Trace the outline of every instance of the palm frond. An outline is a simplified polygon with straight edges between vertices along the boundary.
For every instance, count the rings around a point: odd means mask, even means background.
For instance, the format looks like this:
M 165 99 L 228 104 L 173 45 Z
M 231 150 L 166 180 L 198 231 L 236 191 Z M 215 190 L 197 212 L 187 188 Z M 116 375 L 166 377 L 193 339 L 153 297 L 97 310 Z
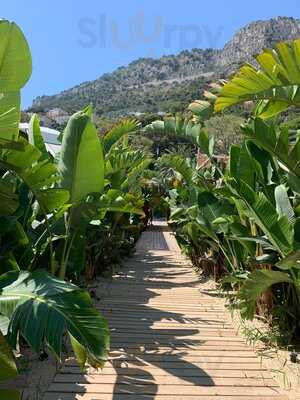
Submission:
M 258 68 L 246 63 L 221 90 L 220 94 L 215 103 L 215 111 L 221 111 L 231 106 L 247 101 L 262 101 L 257 110 L 257 115 L 264 119 L 272 117 L 292 105 L 300 106 L 300 91 L 299 87 L 300 81 L 300 39 L 292 41 L 278 43 L 272 50 L 267 49 L 255 57 L 255 58 L 260 67 Z
M 107 356 L 109 344 L 109 334 L 107 322 L 93 306 L 90 297 L 86 291 L 80 289 L 72 284 L 56 278 L 41 270 L 38 270 L 32 273 L 24 271 L 12 271 L 0 276 L 0 312 L 10 319 L 7 336 L 8 341 L 14 349 L 20 333 L 37 353 L 46 343 L 59 359 L 61 358 L 62 339 L 65 332 L 69 333 L 78 345 L 73 348 L 82 368 L 86 360 L 96 367 L 102 366 Z
M 107 155 L 114 145 L 115 145 L 126 135 L 135 133 L 139 127 L 139 123 L 137 120 L 133 119 L 125 119 L 122 121 L 110 130 L 103 138 L 103 144 L 104 154 Z
M 192 183 L 194 177 L 196 172 L 189 164 L 186 159 L 179 155 L 169 154 L 164 154 L 163 156 L 158 159 L 158 164 L 162 167 L 172 168 L 174 170 L 180 174 L 184 180 L 188 185 Z

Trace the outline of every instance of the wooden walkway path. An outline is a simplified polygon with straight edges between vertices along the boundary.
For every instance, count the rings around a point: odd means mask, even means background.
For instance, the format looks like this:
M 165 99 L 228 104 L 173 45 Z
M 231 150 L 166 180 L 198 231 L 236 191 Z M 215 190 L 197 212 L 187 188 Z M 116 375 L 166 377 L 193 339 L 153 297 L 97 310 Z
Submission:
M 97 294 L 100 298 L 99 307 L 108 319 L 111 328 L 112 340 L 110 359 L 102 371 L 91 370 L 85 375 L 80 372 L 75 361 L 68 362 L 57 374 L 44 397 L 45 400 L 132 400 L 137 399 L 146 400 L 281 400 L 285 399 L 270 374 L 262 366 L 260 360 L 242 338 L 236 335 L 228 312 L 224 307 L 224 303 L 205 282 L 201 282 L 187 261 L 181 256 L 175 240 L 165 226 L 156 226 L 153 230 L 145 232 L 137 245 L 138 251 L 134 258 L 129 260 L 119 275 L 98 285 Z

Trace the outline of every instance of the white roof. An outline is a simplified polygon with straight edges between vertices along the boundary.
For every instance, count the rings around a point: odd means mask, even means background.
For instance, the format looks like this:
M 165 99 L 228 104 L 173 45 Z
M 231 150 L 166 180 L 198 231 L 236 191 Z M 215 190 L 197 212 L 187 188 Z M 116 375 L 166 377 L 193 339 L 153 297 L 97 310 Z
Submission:
M 42 136 L 43 136 L 47 150 L 54 156 L 60 151 L 61 144 L 58 140 L 58 136 L 60 135 L 60 132 L 54 129 L 46 127 L 41 126 L 40 128 Z M 27 123 L 20 123 L 19 125 L 19 129 L 28 132 L 29 128 L 29 124 Z

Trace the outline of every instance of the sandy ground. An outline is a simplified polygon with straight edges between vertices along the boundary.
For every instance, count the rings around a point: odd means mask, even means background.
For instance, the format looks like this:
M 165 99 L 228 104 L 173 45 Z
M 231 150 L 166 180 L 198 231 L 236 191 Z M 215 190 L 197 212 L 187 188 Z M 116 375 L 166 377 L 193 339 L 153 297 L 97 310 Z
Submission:
M 271 372 L 274 378 L 285 391 L 290 400 L 300 400 L 300 357 L 298 363 L 292 363 L 290 359 L 290 354 L 292 349 L 286 350 L 268 346 L 261 341 L 255 338 L 256 331 L 260 335 L 268 332 L 268 325 L 257 319 L 250 321 L 242 321 L 238 312 L 234 312 L 232 316 L 234 324 L 239 331 L 245 338 L 248 343 L 252 345 L 255 351 L 259 356 L 263 365 Z M 247 330 L 251 332 L 250 337 L 247 333 Z

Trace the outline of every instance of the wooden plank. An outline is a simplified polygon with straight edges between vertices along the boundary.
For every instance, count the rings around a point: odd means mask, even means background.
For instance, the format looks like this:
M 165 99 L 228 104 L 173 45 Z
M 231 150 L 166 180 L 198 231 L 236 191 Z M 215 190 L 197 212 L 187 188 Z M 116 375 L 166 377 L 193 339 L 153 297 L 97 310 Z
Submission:
M 153 343 L 148 344 L 135 342 L 136 343 L 128 343 L 124 340 L 126 347 L 122 346 L 114 340 L 111 344 L 111 349 L 137 349 L 157 350 L 161 348 L 164 349 L 168 349 L 169 351 L 178 350 L 192 351 L 196 349 L 203 350 L 233 351 L 236 350 L 251 350 L 251 347 L 243 342 L 237 342 L 239 343 L 232 342 L 228 342 L 225 347 L 221 342 L 216 342 L 211 340 L 203 343 L 199 346 L 197 341 L 190 343 L 180 342 L 174 346 L 170 346 L 170 344 L 163 344 L 158 347 L 157 344 Z
M 109 321 L 111 324 L 115 323 L 115 324 L 119 323 L 123 325 L 126 323 L 131 326 L 137 325 L 148 324 L 151 328 L 157 326 L 155 327 L 160 327 L 185 326 L 188 328 L 210 328 L 208 327 L 233 328 L 227 321 L 226 322 L 210 320 L 210 321 L 201 320 L 185 318 L 179 320 L 171 319 L 165 319 L 158 321 L 152 318 L 141 319 L 133 319 L 135 318 L 130 319 L 124 316 L 117 316 L 119 317 L 110 316 Z
M 184 335 L 185 336 L 190 333 L 195 332 L 191 335 L 194 337 L 205 334 L 211 336 L 235 336 L 237 331 L 233 330 L 220 328 L 200 328 L 172 327 L 150 327 L 144 324 L 143 326 L 138 327 L 139 334 L 143 335 L 152 334 L 152 331 L 156 336 L 158 335 L 163 336 L 161 335 L 166 335 L 170 336 L 171 335 L 175 337 Z M 119 333 L 126 335 L 126 334 L 130 335 L 136 332 L 137 328 L 136 326 L 131 328 L 129 327 L 114 326 L 110 325 L 111 329 L 111 335 Z
M 226 396 L 249 395 L 247 396 L 258 394 L 262 396 L 275 396 L 279 394 L 278 388 L 270 386 L 261 387 L 256 385 L 250 386 L 199 386 L 173 385 L 139 384 L 133 383 L 131 386 L 117 383 L 115 385 L 109 384 L 91 384 L 87 383 L 83 384 L 65 383 L 52 383 L 48 390 L 61 393 L 102 393 L 111 394 L 113 385 L 113 392 L 121 394 L 122 393 L 126 394 L 133 393 L 136 395 L 144 394 L 161 395 L 186 395 L 187 393 L 190 395 L 203 395 Z
M 171 335 L 163 335 L 158 333 L 152 332 L 147 333 L 149 334 L 140 334 L 136 333 L 126 337 L 126 342 L 130 342 L 134 341 L 135 342 L 139 341 L 142 343 L 151 343 L 154 341 L 158 343 L 171 343 L 174 341 L 190 341 L 192 342 L 197 340 L 197 339 L 201 339 L 203 341 L 209 340 L 220 341 L 225 345 L 226 342 L 231 342 L 240 343 L 244 342 L 237 336 L 222 336 L 221 334 L 217 335 L 217 333 L 211 335 L 205 334 L 201 334 L 189 335 L 182 333 L 182 335 L 173 336 Z M 111 337 L 116 339 L 115 342 L 124 340 L 124 334 L 120 333 L 112 332 Z M 198 340 L 199 343 L 202 341 Z
M 168 313 L 170 318 L 172 317 L 172 314 L 174 314 L 174 317 L 179 316 L 179 313 L 175 313 L 169 310 L 157 310 L 153 308 L 149 307 L 149 309 L 146 305 L 137 310 L 129 310 L 131 311 L 116 309 L 109 309 L 105 310 L 101 309 L 100 310 L 103 314 L 109 317 L 111 315 L 120 315 L 137 318 L 153 317 L 158 318 L 161 313 L 164 317 L 164 313 Z M 221 319 L 225 312 L 209 312 L 201 311 L 203 312 L 191 311 L 185 311 L 184 316 L 188 318 L 194 318 L 192 317 L 199 318 L 204 317 L 208 319 L 213 318 Z
M 108 320 L 111 328 L 111 339 L 112 343 L 109 358 L 103 370 L 96 370 L 90 367 L 84 375 L 79 369 L 75 359 L 69 359 L 56 375 L 43 400 L 200 400 L 282 400 L 286 399 L 274 381 L 270 372 L 266 371 L 252 349 L 236 331 L 232 324 L 230 315 L 224 306 L 224 299 L 217 296 L 216 291 L 199 282 L 197 275 L 193 273 L 189 262 L 180 255 L 170 231 L 160 223 L 153 231 L 145 232 L 138 244 L 138 251 L 133 259 L 129 261 L 114 279 L 100 280 L 95 287 L 96 295 L 99 299 L 96 305 Z
M 81 394 L 71 393 L 53 393 L 49 392 L 45 394 L 44 400 L 137 400 L 136 394 L 118 394 L 114 393 L 110 394 L 80 393 Z M 252 396 L 237 395 L 239 396 L 218 396 L 196 395 L 198 396 L 183 395 L 179 395 L 156 395 L 154 400 L 197 400 L 201 399 L 206 400 L 274 400 L 274 396 L 264 396 L 258 395 L 254 397 Z M 153 395 L 139 395 L 138 400 L 153 400 Z M 288 400 L 287 396 L 280 395 L 276 396 L 276 400 Z
M 198 322 L 193 323 L 185 322 L 170 321 L 166 322 L 154 321 L 149 328 L 153 329 L 157 328 L 157 329 L 161 328 L 190 329 L 195 329 L 208 330 L 215 329 L 232 330 L 232 326 L 228 323 L 212 323 L 208 324 L 205 322 L 200 323 Z M 116 319 L 110 318 L 110 327 L 124 327 L 125 318 Z M 145 326 L 146 321 L 140 320 L 134 320 L 127 328 L 132 329 L 140 328 Z M 149 321 L 147 321 L 148 327 L 149 325 Z
M 183 362 L 187 361 L 192 363 L 196 362 L 211 363 L 218 363 L 216 362 L 225 363 L 230 363 L 234 364 L 237 363 L 242 364 L 246 363 L 248 364 L 253 363 L 257 364 L 257 357 L 254 355 L 249 356 L 249 355 L 235 357 L 231 356 L 227 356 L 222 354 L 218 356 L 202 355 L 189 355 L 185 356 L 179 355 L 152 354 L 141 354 L 139 355 L 134 355 L 138 358 L 142 358 L 143 361 L 151 363 L 162 362 Z M 120 359 L 123 361 L 128 360 L 129 362 L 133 358 L 132 354 L 124 354 L 122 355 L 110 356 L 110 360 Z
M 242 350 L 230 350 L 222 348 L 218 348 L 206 350 L 200 349 L 199 348 L 193 349 L 180 349 L 182 350 L 175 349 L 171 349 L 167 347 L 160 347 L 157 349 L 144 349 L 134 348 L 129 351 L 126 349 L 122 350 L 118 348 L 116 349 L 111 349 L 110 356 L 119 356 L 127 354 L 131 357 L 134 355 L 144 356 L 149 355 L 160 355 L 167 356 L 165 355 L 176 357 L 193 356 L 197 357 L 202 356 L 208 356 L 221 357 L 225 356 L 232 357 L 257 357 L 253 350 L 246 348 Z
M 257 357 L 254 355 L 250 357 L 249 356 L 243 357 L 237 357 L 225 356 L 221 355 L 212 357 L 207 355 L 198 355 L 178 356 L 174 355 L 152 354 L 142 354 L 138 355 L 124 354 L 122 355 L 110 356 L 109 360 L 113 362 L 126 361 L 132 361 L 134 357 L 136 360 L 141 359 L 145 363 L 171 363 L 182 363 L 184 367 L 187 362 L 199 365 L 201 363 L 217 363 L 224 364 L 229 363 L 233 366 L 236 364 L 240 365 L 244 364 L 248 365 L 253 364 L 257 365 L 258 363 Z
M 258 370 L 249 370 L 233 369 L 229 370 L 221 369 L 207 369 L 203 370 L 195 367 L 187 369 L 183 368 L 176 371 L 176 369 L 161 369 L 152 365 L 148 366 L 143 365 L 141 369 L 136 366 L 130 367 L 116 368 L 110 367 L 108 363 L 102 370 L 100 370 L 89 368 L 88 372 L 89 376 L 100 375 L 111 375 L 115 376 L 116 374 L 119 376 L 124 375 L 128 376 L 132 375 L 137 376 L 148 374 L 152 375 L 156 377 L 167 376 L 194 377 L 209 376 L 212 378 L 250 378 L 263 379 L 272 378 L 272 374 L 269 372 L 259 368 Z M 78 366 L 63 366 L 60 371 L 60 375 L 69 374 L 80 374 L 82 372 Z
M 129 385 L 134 384 L 149 385 L 153 384 L 160 385 L 179 385 L 188 386 L 192 385 L 211 386 L 251 386 L 253 385 L 258 387 L 271 386 L 275 383 L 272 378 L 258 379 L 256 377 L 252 378 L 240 378 L 236 377 L 232 378 L 222 377 L 214 377 L 213 379 L 209 376 L 180 377 L 172 376 L 154 376 L 144 373 L 144 375 L 135 376 L 119 375 L 101 375 L 65 374 L 58 374 L 53 382 L 64 383 L 78 383 L 116 384 L 114 383 Z
M 120 367 L 134 368 L 138 365 L 142 368 L 154 365 L 161 369 L 165 370 L 178 369 L 182 370 L 197 369 L 199 373 L 203 370 L 209 369 L 218 370 L 228 370 L 249 371 L 253 370 L 255 371 L 259 371 L 263 368 L 258 359 L 256 363 L 236 363 L 230 362 L 226 363 L 214 362 L 210 363 L 204 362 L 195 362 L 191 363 L 187 362 L 186 363 L 178 361 L 166 362 L 161 361 L 154 364 L 140 359 L 141 360 L 136 359 L 131 361 L 114 360 L 113 363 L 114 368 L 122 368 Z M 75 362 L 72 364 L 68 364 L 74 366 L 77 364 Z

